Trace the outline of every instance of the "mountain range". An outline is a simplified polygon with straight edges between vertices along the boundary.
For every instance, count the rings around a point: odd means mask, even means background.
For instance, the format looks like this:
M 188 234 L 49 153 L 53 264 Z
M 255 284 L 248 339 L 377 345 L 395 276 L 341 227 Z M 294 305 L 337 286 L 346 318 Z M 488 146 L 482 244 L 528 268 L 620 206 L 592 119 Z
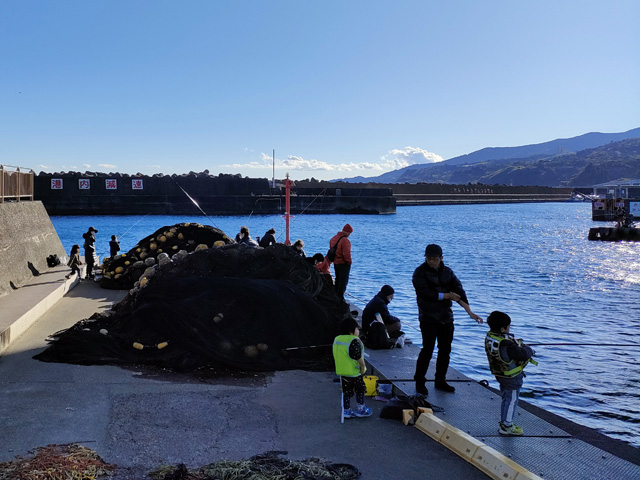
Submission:
M 374 177 L 355 177 L 340 180 L 352 183 L 437 183 L 460 184 L 474 183 L 516 185 L 534 185 L 558 187 L 579 186 L 589 186 L 621 179 L 640 179 L 640 127 L 621 133 L 589 133 L 576 137 L 517 147 L 490 147 L 440 162 L 413 165 Z

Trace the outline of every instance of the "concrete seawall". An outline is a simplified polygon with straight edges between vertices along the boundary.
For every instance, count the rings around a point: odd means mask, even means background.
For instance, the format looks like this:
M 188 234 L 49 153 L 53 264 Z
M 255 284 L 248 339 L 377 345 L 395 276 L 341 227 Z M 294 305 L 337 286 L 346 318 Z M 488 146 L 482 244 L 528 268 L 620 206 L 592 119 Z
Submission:
M 46 272 L 49 268 L 45 259 L 50 255 L 55 254 L 65 263 L 67 255 L 42 203 L 38 201 L 28 202 L 0 203 L 0 296 L 7 294 L 31 281 L 36 274 Z
M 267 179 L 241 177 L 237 175 L 210 175 L 206 172 L 167 176 L 163 175 L 146 176 L 142 175 L 110 174 L 68 172 L 70 173 L 41 174 L 35 177 L 35 198 L 42 201 L 49 213 L 53 215 L 188 215 L 199 212 L 191 198 L 209 215 L 271 215 L 284 213 L 286 204 L 285 189 L 281 187 L 271 187 Z M 390 188 L 363 188 L 359 185 L 337 188 L 329 183 L 323 186 L 292 187 L 290 202 L 291 214 L 388 214 L 395 213 L 396 201 Z

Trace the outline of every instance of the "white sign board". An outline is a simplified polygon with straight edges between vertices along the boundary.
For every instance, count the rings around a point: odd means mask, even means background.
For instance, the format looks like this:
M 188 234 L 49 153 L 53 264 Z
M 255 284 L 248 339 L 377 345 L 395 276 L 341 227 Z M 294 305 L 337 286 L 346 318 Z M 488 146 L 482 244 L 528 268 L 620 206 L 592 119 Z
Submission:
M 640 216 L 640 202 L 630 202 L 630 213 L 634 215 L 635 216 Z

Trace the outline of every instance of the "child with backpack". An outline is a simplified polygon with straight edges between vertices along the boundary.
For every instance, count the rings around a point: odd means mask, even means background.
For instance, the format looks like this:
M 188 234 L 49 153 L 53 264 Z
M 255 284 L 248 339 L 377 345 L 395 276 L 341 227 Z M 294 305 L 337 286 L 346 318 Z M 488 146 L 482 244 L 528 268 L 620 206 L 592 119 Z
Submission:
M 366 365 L 364 359 L 364 346 L 359 338 L 359 329 L 357 321 L 352 318 L 345 318 L 339 325 L 339 334 L 335 339 L 333 345 L 333 356 L 335 361 L 336 373 L 340 378 L 342 393 L 342 407 L 343 411 L 342 418 L 366 417 L 372 414 L 371 409 L 365 406 L 364 399 L 366 388 L 363 377 L 366 371 Z M 351 396 L 356 395 L 357 409 L 351 409 Z

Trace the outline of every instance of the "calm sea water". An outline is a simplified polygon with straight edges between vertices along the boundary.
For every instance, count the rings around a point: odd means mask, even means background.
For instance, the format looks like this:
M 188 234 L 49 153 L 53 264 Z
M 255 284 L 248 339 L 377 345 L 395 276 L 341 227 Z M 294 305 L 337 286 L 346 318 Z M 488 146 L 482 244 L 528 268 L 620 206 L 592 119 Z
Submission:
M 531 343 L 573 343 L 640 344 L 637 336 L 640 325 L 640 243 L 589 242 L 586 237 L 590 227 L 601 224 L 592 221 L 589 203 L 535 204 L 401 207 L 395 215 L 379 216 L 305 215 L 295 216 L 291 223 L 291 241 L 302 237 L 307 255 L 326 252 L 329 239 L 348 222 L 355 228 L 352 237 L 354 263 L 347 292 L 351 301 L 362 308 L 384 283 L 392 285 L 397 292 L 389 310 L 403 321 L 405 331 L 416 343 L 420 343 L 415 296 L 411 282 L 412 272 L 423 260 L 425 245 L 438 242 L 444 249 L 444 263 L 451 267 L 463 283 L 473 310 L 485 319 L 492 310 L 503 310 L 511 316 L 513 333 Z M 534 404 L 637 446 L 640 442 L 640 348 L 592 346 L 537 346 L 538 367 L 529 367 L 521 395 Z M 188 221 L 214 225 L 232 237 L 246 224 L 255 238 L 273 226 L 284 242 L 284 219 L 280 216 L 205 217 L 195 214 L 191 216 L 111 216 L 95 217 L 58 216 L 51 219 L 67 252 L 74 243 L 82 244 L 82 235 L 91 225 L 98 229 L 97 251 L 100 256 L 108 255 L 108 242 L 113 234 L 120 236 L 122 251 L 128 251 L 136 242 L 162 226 Z M 476 325 L 461 308 L 455 306 L 456 328 L 451 365 L 475 380 L 487 379 L 492 386 L 498 387 L 488 369 L 483 343 L 486 326 Z

